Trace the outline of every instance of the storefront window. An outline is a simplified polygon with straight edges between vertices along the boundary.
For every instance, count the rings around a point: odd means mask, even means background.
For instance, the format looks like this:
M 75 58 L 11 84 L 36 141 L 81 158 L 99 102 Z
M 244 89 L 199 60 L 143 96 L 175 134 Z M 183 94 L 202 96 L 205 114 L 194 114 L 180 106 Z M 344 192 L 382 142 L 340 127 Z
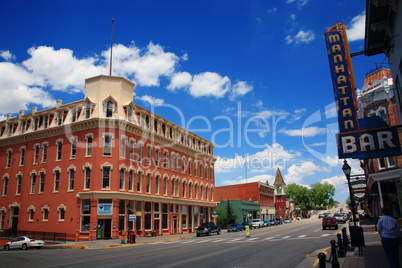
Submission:
M 198 206 L 194 206 L 194 227 L 198 227 L 198 217 L 199 215 L 198 210 Z
M 185 229 L 187 228 L 187 207 L 188 206 L 184 205 L 182 207 L 182 228 Z
M 151 202 L 145 202 L 145 207 L 144 212 L 145 230 L 150 230 L 151 228 L 151 220 L 152 216 L 151 212 L 152 212 Z
M 154 203 L 154 224 L 153 229 L 158 230 L 159 230 L 160 216 L 160 214 L 159 203 Z
M 162 227 L 163 229 L 167 229 L 168 227 L 168 205 L 165 203 L 163 203 L 162 206 Z
M 142 201 L 137 201 L 136 211 L 136 215 L 137 219 L 136 222 L 136 229 L 137 231 L 141 231 L 142 229 Z

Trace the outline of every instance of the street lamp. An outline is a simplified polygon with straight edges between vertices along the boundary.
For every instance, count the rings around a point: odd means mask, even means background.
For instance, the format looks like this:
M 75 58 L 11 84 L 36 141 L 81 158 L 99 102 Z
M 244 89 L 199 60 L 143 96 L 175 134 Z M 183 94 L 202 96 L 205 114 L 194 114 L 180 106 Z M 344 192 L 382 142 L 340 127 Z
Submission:
M 353 191 L 351 186 L 350 181 L 351 168 L 348 164 L 346 159 L 345 159 L 343 164 L 342 169 L 347 179 L 348 183 L 350 198 L 352 206 L 351 208 L 352 210 L 352 214 L 353 218 L 354 226 L 356 226 L 356 221 L 355 208 L 355 204 Z

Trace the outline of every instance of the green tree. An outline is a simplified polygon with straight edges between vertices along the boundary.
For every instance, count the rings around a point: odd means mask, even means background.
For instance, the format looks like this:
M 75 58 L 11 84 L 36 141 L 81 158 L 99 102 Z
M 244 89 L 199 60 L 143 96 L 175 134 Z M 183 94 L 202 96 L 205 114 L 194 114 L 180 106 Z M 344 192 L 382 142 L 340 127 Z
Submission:
M 311 191 L 307 187 L 299 185 L 294 183 L 295 184 L 290 184 L 286 186 L 286 196 L 287 198 L 292 197 L 296 205 L 299 205 L 302 211 L 307 212 L 307 211 L 312 209 L 313 205 L 311 201 Z
M 227 200 L 227 208 L 226 206 L 227 214 L 227 223 L 230 224 L 234 224 L 236 220 L 237 216 L 233 214 L 233 210 L 230 204 L 230 202 L 231 201 Z
M 327 182 L 323 183 L 316 183 L 311 185 L 311 200 L 314 204 L 316 206 L 321 206 L 329 204 L 331 198 L 334 196 L 335 192 L 335 187 Z
M 217 223 L 217 224 L 222 226 L 223 227 L 227 225 L 227 213 L 226 209 L 221 207 L 217 207 L 216 210 L 218 214 Z

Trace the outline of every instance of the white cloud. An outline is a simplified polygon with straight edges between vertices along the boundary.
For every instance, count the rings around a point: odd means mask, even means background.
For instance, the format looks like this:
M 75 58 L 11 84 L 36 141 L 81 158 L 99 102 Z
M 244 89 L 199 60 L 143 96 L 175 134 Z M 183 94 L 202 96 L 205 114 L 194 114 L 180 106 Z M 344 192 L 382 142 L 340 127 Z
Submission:
M 253 173 L 260 173 L 265 172 L 270 170 L 274 170 L 278 167 L 285 167 L 287 162 L 289 162 L 301 155 L 299 152 L 294 152 L 285 150 L 283 146 L 277 143 L 275 143 L 271 146 L 267 144 L 265 149 L 254 154 L 250 155 L 246 155 L 247 161 L 247 168 L 250 174 Z M 217 156 L 217 160 L 215 163 L 215 172 L 220 173 L 224 173 L 231 172 L 237 169 L 245 169 L 245 159 L 244 155 L 236 155 L 232 158 L 224 158 Z
M 295 37 L 296 44 L 297 43 L 304 43 L 308 44 L 309 43 L 315 39 L 315 34 L 310 30 L 309 30 L 306 32 L 305 32 L 302 30 L 300 30 Z
M 120 44 L 113 47 L 113 74 L 125 77 L 131 77 L 134 73 L 134 78 L 139 85 L 144 86 L 159 86 L 161 76 L 162 77 L 169 77 L 174 71 L 175 67 L 179 60 L 179 57 L 170 52 L 165 52 L 162 46 L 153 44 L 151 41 L 145 50 L 143 51 L 134 45 L 127 47 Z M 103 51 L 102 55 L 108 63 L 110 55 L 110 49 L 107 51 Z
M 0 62 L 0 94 L 2 97 L 2 104 L 0 107 L 0 113 L 16 113 L 20 110 L 26 110 L 29 104 L 38 104 L 44 107 L 49 107 L 54 106 L 56 102 L 49 93 L 34 85 L 40 84 L 41 80 L 37 78 L 21 66 L 8 62 Z
M 15 55 L 11 54 L 9 50 L 3 51 L 4 50 L 0 50 L 0 57 L 6 60 L 6 61 L 10 61 L 16 58 Z
M 235 85 L 233 85 L 230 97 L 231 100 L 234 100 L 234 98 L 239 96 L 243 96 L 249 92 L 253 90 L 253 86 L 248 84 L 244 81 L 237 81 Z
M 216 73 L 209 72 L 205 72 L 197 75 L 194 75 L 193 80 L 189 88 L 190 94 L 195 97 L 212 96 L 219 98 L 223 97 L 230 88 L 230 80 L 227 76 L 223 77 Z
M 278 9 L 275 7 L 270 9 L 269 10 L 268 8 L 267 13 L 272 14 L 270 13 L 275 13 Z
M 260 181 L 265 183 L 267 180 L 270 185 L 272 185 L 273 184 L 275 177 L 271 175 L 265 174 L 261 174 L 263 175 L 259 175 L 245 179 L 245 178 L 240 177 L 236 178 L 239 180 L 227 180 L 223 181 L 224 186 L 225 185 L 229 185 L 247 183 L 254 182 L 258 182 Z
M 172 77 L 170 83 L 167 87 L 170 91 L 174 91 L 177 89 L 181 88 L 185 88 L 189 86 L 191 84 L 192 80 L 192 75 L 187 72 L 178 72 L 180 73 L 175 73 Z
M 351 41 L 363 40 L 365 37 L 365 20 L 366 14 L 365 16 L 365 11 L 363 11 L 362 14 L 358 15 L 351 20 L 350 25 L 346 26 L 347 30 L 347 35 L 348 41 L 353 42 Z
M 327 129 L 325 128 L 311 127 L 307 127 L 307 128 L 298 129 L 288 130 L 285 128 L 280 129 L 279 132 L 279 133 L 283 133 L 289 136 L 295 136 L 312 137 L 323 134 L 325 134 L 327 133 Z
M 22 63 L 35 78 L 39 86 L 51 86 L 53 90 L 71 91 L 76 92 L 83 91 L 84 87 L 84 79 L 98 75 L 105 72 L 105 67 L 95 65 L 96 58 L 90 57 L 83 59 L 78 59 L 73 56 L 73 51 L 69 49 L 64 49 L 56 50 L 52 47 L 41 46 L 39 47 L 33 47 L 28 50 L 28 54 L 32 57 Z
M 151 96 L 145 95 L 141 97 L 137 97 L 137 99 L 141 99 L 143 101 L 147 102 L 152 106 L 159 106 L 163 104 L 164 102 L 164 100 L 162 99 L 155 98 Z
M 287 184 L 296 183 L 298 183 L 302 181 L 302 180 L 305 176 L 309 176 L 314 174 L 318 171 L 321 171 L 321 168 L 310 161 L 307 161 L 300 164 L 301 165 L 293 164 L 292 166 L 288 168 L 288 172 L 285 176 L 285 180 Z

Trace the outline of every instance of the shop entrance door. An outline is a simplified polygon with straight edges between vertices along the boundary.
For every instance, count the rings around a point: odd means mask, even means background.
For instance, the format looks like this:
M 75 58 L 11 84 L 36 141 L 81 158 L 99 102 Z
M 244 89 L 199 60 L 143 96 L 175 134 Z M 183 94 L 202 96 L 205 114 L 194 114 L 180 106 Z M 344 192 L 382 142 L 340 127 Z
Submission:
M 173 216 L 172 225 L 172 232 L 170 233 L 174 234 L 177 234 L 178 222 L 178 216 Z
M 97 239 L 104 238 L 111 238 L 111 219 L 99 219 L 98 222 Z

